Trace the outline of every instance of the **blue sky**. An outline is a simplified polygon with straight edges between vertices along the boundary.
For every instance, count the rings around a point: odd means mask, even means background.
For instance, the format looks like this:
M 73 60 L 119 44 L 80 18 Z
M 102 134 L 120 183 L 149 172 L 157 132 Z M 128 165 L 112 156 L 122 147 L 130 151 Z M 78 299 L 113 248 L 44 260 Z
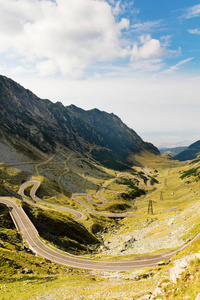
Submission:
M 198 119 L 198 112 L 200 108 L 199 94 L 200 78 L 200 1 L 144 0 L 127 1 L 103 0 L 0 0 L 0 73 L 17 81 L 25 87 L 30 89 L 41 98 L 48 98 L 53 101 L 62 101 L 65 106 L 72 103 L 85 109 L 91 109 L 96 107 L 102 110 L 115 113 L 129 126 L 135 130 L 142 138 L 153 143 L 157 146 L 169 146 L 188 145 L 200 139 L 200 123 Z

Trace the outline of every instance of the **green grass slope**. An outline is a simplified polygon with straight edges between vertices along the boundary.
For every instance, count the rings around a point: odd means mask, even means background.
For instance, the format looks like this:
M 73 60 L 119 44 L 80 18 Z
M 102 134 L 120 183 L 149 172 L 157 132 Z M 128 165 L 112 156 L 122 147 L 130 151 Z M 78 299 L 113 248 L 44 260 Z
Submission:
M 61 249 L 67 251 L 73 251 L 77 252 L 84 251 L 91 251 L 90 246 L 94 245 L 99 243 L 98 239 L 87 230 L 84 226 L 65 215 L 56 211 L 44 210 L 40 208 L 34 207 L 30 207 L 28 204 L 24 203 L 23 208 L 37 229 L 41 237 L 57 246 Z
M 129 259 L 136 254 L 155 253 L 163 249 L 169 249 L 165 241 L 171 236 L 171 241 L 184 243 L 194 238 L 200 229 L 199 196 L 200 161 L 196 160 L 190 163 L 177 163 L 167 160 L 160 162 L 157 169 L 147 167 L 142 170 L 135 167 L 132 171 L 137 179 L 132 178 L 133 174 L 126 173 L 102 191 L 102 195 L 107 199 L 108 203 L 105 207 L 98 207 L 94 209 L 120 211 L 125 208 L 116 205 L 133 205 L 134 200 L 139 214 L 136 218 L 125 218 L 121 220 L 113 220 L 85 213 L 85 218 L 78 222 L 73 221 L 68 215 L 57 210 L 49 209 L 48 205 L 41 208 L 23 204 L 25 210 L 38 230 L 41 237 L 49 244 L 72 253 L 99 259 L 114 258 Z M 118 299 L 129 300 L 147 298 L 154 294 L 157 288 L 158 294 L 154 299 L 188 299 L 195 300 L 199 292 L 200 272 L 199 259 L 189 256 L 200 252 L 200 246 L 199 239 L 195 240 L 188 248 L 177 253 L 170 263 L 154 268 L 147 268 L 125 272 L 100 272 L 74 269 L 61 266 L 36 256 L 29 251 L 21 236 L 15 229 L 8 210 L 4 205 L 0 205 L 0 298 L 5 299 L 35 300 L 42 299 L 79 299 L 111 300 Z M 36 175 L 43 180 L 39 195 L 47 201 L 64 204 L 67 199 L 69 205 L 73 204 L 68 197 L 62 198 L 56 176 L 51 179 Z M 3 165 L 1 169 L 3 178 L 2 189 L 5 183 L 17 190 L 23 175 L 19 169 Z M 97 185 L 102 185 L 108 182 L 117 175 L 114 171 L 107 171 L 100 168 L 96 176 L 92 177 L 92 172 L 88 175 L 82 173 L 82 178 L 86 177 Z M 170 278 L 170 273 L 176 263 L 181 259 L 185 259 L 189 255 L 188 263 L 174 284 Z M 122 199 L 123 193 L 130 194 L 137 187 L 145 191 L 146 195 L 129 199 Z M 57 162 L 52 159 L 49 163 L 40 165 L 38 169 L 44 175 L 43 170 L 57 167 Z M 154 211 L 153 215 L 147 213 L 149 199 L 154 201 Z M 93 200 L 98 202 L 92 185 L 87 184 L 88 192 L 92 192 Z M 75 160 L 71 160 L 68 166 L 74 171 L 77 165 Z M 79 165 L 76 170 L 80 175 L 83 164 L 78 160 Z M 152 186 L 148 186 L 146 177 L 152 180 Z M 78 182 L 83 189 L 84 181 Z M 142 186 L 139 186 L 138 179 L 142 180 Z M 58 193 L 53 200 L 54 190 Z M 53 191 L 50 190 L 52 180 L 53 184 Z M 176 244 L 172 244 L 172 248 L 176 248 Z M 142 235 L 144 241 L 139 241 Z M 152 248 L 147 248 L 151 242 Z M 89 166 L 87 171 L 93 169 Z

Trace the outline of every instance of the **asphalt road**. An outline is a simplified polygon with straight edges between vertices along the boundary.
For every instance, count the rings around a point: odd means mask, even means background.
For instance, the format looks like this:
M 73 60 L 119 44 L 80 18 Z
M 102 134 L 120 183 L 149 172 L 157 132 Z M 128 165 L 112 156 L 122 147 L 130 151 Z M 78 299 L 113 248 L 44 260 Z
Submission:
M 99 270 L 112 271 L 126 271 L 140 268 L 145 267 L 152 267 L 157 266 L 158 262 L 162 260 L 167 260 L 171 258 L 177 251 L 177 250 L 166 252 L 162 254 L 156 255 L 151 255 L 143 257 L 135 257 L 132 259 L 113 261 L 97 261 L 89 259 L 83 259 L 76 257 L 60 253 L 50 248 L 41 241 L 38 237 L 38 233 L 36 229 L 22 208 L 17 206 L 15 202 L 10 199 L 0 198 L 0 202 L 8 206 L 9 207 L 11 216 L 14 221 L 15 225 L 18 229 L 23 234 L 24 238 L 32 251 L 41 256 L 54 262 L 71 267 L 87 269 Z M 188 246 L 188 244 L 181 248 L 183 249 Z
M 71 213 L 71 214 L 75 215 L 75 216 L 74 220 L 78 220 L 82 218 L 83 218 L 83 214 L 80 212 L 61 206 L 57 206 L 46 201 L 41 200 L 41 199 L 36 196 L 36 192 L 40 185 L 40 182 L 38 181 L 30 181 L 23 183 L 20 188 L 18 192 L 18 194 L 22 196 L 23 200 L 24 201 L 30 204 L 32 204 L 29 200 L 28 202 L 24 196 L 24 191 L 27 186 L 32 185 L 33 185 L 33 187 L 30 192 L 30 195 L 32 199 L 40 203 L 46 204 L 53 207 L 54 208 L 67 212 Z
M 17 206 L 17 204 L 10 199 L 6 198 L 0 198 L 0 202 L 8 206 L 12 218 L 17 229 L 23 234 L 24 238 L 32 251 L 41 256 L 54 262 L 71 267 L 87 269 L 99 270 L 112 271 L 125 271 L 142 268 L 143 267 L 155 267 L 160 261 L 165 260 L 169 260 L 176 252 L 184 249 L 195 239 L 200 236 L 200 232 L 192 241 L 180 248 L 175 250 L 162 253 L 158 255 L 151 255 L 139 257 L 135 257 L 131 259 L 122 260 L 114 261 L 97 261 L 89 259 L 82 259 L 75 256 L 70 256 L 69 253 L 64 254 L 56 251 L 50 248 L 41 241 L 38 236 L 38 232 L 24 211 L 21 206 Z M 22 188 L 20 192 L 22 193 Z
M 123 213 L 105 213 L 99 212 L 91 208 L 86 204 L 76 197 L 81 196 L 85 196 L 90 197 L 90 195 L 89 194 L 81 193 L 79 194 L 75 194 L 71 197 L 75 200 L 80 204 L 85 207 L 88 211 L 87 212 L 91 214 L 96 214 L 106 217 L 113 218 L 117 218 L 134 217 L 141 215 L 139 214 Z
M 156 267 L 161 260 L 169 260 L 176 252 L 184 249 L 195 239 L 200 236 L 200 232 L 191 242 L 178 249 L 161 253 L 157 255 L 151 255 L 131 258 L 131 259 L 118 260 L 114 261 L 97 261 L 90 259 L 83 259 L 77 256 L 71 255 L 68 253 L 64 254 L 56 251 L 50 248 L 41 241 L 38 236 L 38 232 L 22 208 L 10 199 L 0 197 L 0 202 L 8 206 L 10 211 L 10 214 L 18 231 L 19 231 L 23 234 L 24 238 L 32 251 L 38 255 L 57 263 L 71 267 L 87 269 L 111 271 L 125 271 L 142 268 L 143 267 Z M 82 213 L 60 206 L 56 206 L 40 199 L 36 196 L 36 192 L 40 185 L 40 182 L 36 181 L 30 181 L 22 184 L 18 193 L 22 196 L 24 201 L 27 201 L 24 196 L 24 189 L 29 185 L 33 185 L 33 187 L 30 194 L 33 200 L 38 202 L 47 204 L 61 210 L 69 212 L 75 215 L 75 219 L 77 220 L 83 217 Z M 101 213 L 96 211 L 80 200 L 77 197 L 81 195 L 87 196 L 88 202 L 93 204 L 91 196 L 88 194 L 73 194 L 73 199 L 77 201 L 87 209 L 89 213 L 102 215 L 108 217 L 127 217 L 136 216 L 137 214 L 130 215 L 132 214 L 122 213 L 117 214 L 109 213 Z M 105 185 L 99 190 L 99 194 L 101 193 L 102 189 L 112 183 L 116 178 Z M 102 204 L 106 202 L 105 198 L 101 197 Z M 28 203 L 33 204 L 29 200 Z
M 47 204 L 51 206 L 60 210 L 68 212 L 73 214 L 76 216 L 73 220 L 78 220 L 82 218 L 83 218 L 83 213 L 61 206 L 57 206 L 46 201 L 41 200 L 41 199 L 36 196 L 36 192 L 40 185 L 40 181 L 29 181 L 22 184 L 18 192 L 18 194 L 22 196 L 23 200 L 28 203 L 31 204 L 24 196 L 24 190 L 27 186 L 32 185 L 33 185 L 33 187 L 30 192 L 30 195 L 32 199 L 40 203 Z M 89 203 L 93 203 L 91 196 L 91 195 L 84 193 L 77 193 L 72 196 L 72 198 L 84 207 L 86 208 L 88 213 L 93 214 L 97 214 L 105 217 L 116 218 L 135 217 L 141 214 L 139 214 L 133 213 L 135 214 L 127 213 L 105 213 L 99 212 L 91 208 L 86 204 L 76 197 L 81 196 L 86 196 Z M 101 188 L 104 188 L 110 184 L 118 178 L 118 177 L 108 183 L 104 186 Z M 107 203 L 105 199 L 105 204 Z
M 119 213 L 105 213 L 99 212 L 91 208 L 86 204 L 76 197 L 81 196 L 86 196 L 87 198 L 87 202 L 93 205 L 99 206 L 106 205 L 107 203 L 106 199 L 103 197 L 101 195 L 102 190 L 107 187 L 119 178 L 125 174 L 122 174 L 124 173 L 120 174 L 115 178 L 105 184 L 98 190 L 96 195 L 101 201 L 101 203 L 94 203 L 90 194 L 84 193 L 77 193 L 72 196 L 72 198 L 84 207 L 86 208 L 88 213 L 93 214 L 101 215 L 102 216 L 112 218 L 116 218 L 135 217 L 140 215 L 141 214 L 132 213 L 131 215 L 131 209 L 129 212 Z M 36 196 L 36 193 L 41 183 L 38 181 L 31 180 L 33 181 L 29 181 L 22 184 L 18 192 L 18 194 L 22 196 L 23 200 L 28 203 L 31 204 L 24 196 L 24 191 L 27 186 L 32 185 L 34 185 L 33 186 L 30 192 L 30 195 L 32 199 L 40 203 L 46 204 L 60 210 L 68 212 L 75 215 L 75 216 L 74 220 L 78 220 L 82 219 L 84 215 L 79 211 L 71 209 L 61 206 L 57 206 L 46 201 L 42 200 Z M 136 178 L 133 174 L 132 177 L 137 179 L 139 182 L 139 186 L 143 185 L 141 179 Z M 137 207 L 135 204 L 135 208 L 137 209 Z

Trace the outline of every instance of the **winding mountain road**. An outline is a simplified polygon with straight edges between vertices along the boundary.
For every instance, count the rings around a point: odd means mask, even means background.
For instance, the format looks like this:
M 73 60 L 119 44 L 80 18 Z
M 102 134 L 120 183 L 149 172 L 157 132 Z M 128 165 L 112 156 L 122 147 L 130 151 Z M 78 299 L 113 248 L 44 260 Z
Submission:
M 29 181 L 24 183 L 23 183 L 20 188 L 18 192 L 18 194 L 22 196 L 23 201 L 27 202 L 29 204 L 33 204 L 24 197 L 24 190 L 29 186 L 33 185 L 33 186 L 30 192 L 30 195 L 33 200 L 43 204 L 46 204 L 62 211 L 68 212 L 74 215 L 75 215 L 74 221 L 75 219 L 76 221 L 82 218 L 83 218 L 83 214 L 81 212 L 61 206 L 58 206 L 50 203 L 46 201 L 42 200 L 36 196 L 36 192 L 40 186 L 42 184 L 38 181 Z
M 127 213 L 105 213 L 99 212 L 91 208 L 86 204 L 84 202 L 77 198 L 79 196 L 85 196 L 89 198 L 92 197 L 88 194 L 82 193 L 78 194 L 76 194 L 72 196 L 73 199 L 77 201 L 77 202 L 83 206 L 88 210 L 87 212 L 91 214 L 97 214 L 105 217 L 112 218 L 117 218 L 134 217 L 141 215 L 139 214 L 130 214 L 126 212 Z
M 143 257 L 135 257 L 131 259 L 123 260 L 119 261 L 97 261 L 89 259 L 82 259 L 77 257 L 71 256 L 68 253 L 64 254 L 56 251 L 50 248 L 41 241 L 38 236 L 38 232 L 22 208 L 17 206 L 17 204 L 10 199 L 6 198 L 0 198 L 0 202 L 4 204 L 9 208 L 11 216 L 15 224 L 18 229 L 22 233 L 24 238 L 32 251 L 41 256 L 54 262 L 71 267 L 79 268 L 96 270 L 117 271 L 127 271 L 144 267 L 152 267 L 157 266 L 158 262 L 162 260 L 167 260 L 171 258 L 178 250 L 182 250 L 188 246 L 194 239 L 189 243 L 182 247 L 182 248 L 167 252 L 157 255 L 151 255 Z M 200 234 L 200 233 L 194 238 L 196 239 Z
M 140 256 L 125 260 L 107 261 L 97 261 L 90 259 L 82 259 L 73 255 L 73 256 L 68 253 L 64 254 L 56 251 L 46 245 L 39 239 L 37 230 L 32 223 L 22 208 L 9 198 L 0 197 L 0 203 L 6 204 L 10 211 L 10 214 L 18 231 L 20 231 L 32 251 L 38 255 L 57 263 L 71 267 L 96 270 L 117 271 L 126 271 L 146 267 L 152 267 L 157 266 L 160 261 L 165 260 L 169 260 L 176 252 L 184 249 L 195 239 L 200 236 L 200 232 L 191 242 L 178 249 L 161 253 L 157 255 Z M 79 219 L 83 217 L 82 213 L 63 207 L 51 204 L 42 200 L 36 196 L 36 192 L 40 185 L 40 182 L 36 181 L 29 181 L 23 184 L 22 184 L 18 193 L 21 195 L 23 200 L 32 204 L 34 204 L 24 198 L 24 189 L 28 186 L 33 185 L 30 194 L 33 200 L 38 202 L 47 204 L 61 210 L 69 212 L 75 215 L 75 219 Z M 102 215 L 108 217 L 121 217 L 136 216 L 136 214 L 133 215 L 125 213 L 117 214 L 97 212 L 86 204 L 77 198 L 80 195 L 88 196 L 88 202 L 92 202 L 91 196 L 89 194 L 76 194 L 72 197 L 87 209 L 89 211 L 87 212 Z M 102 186 L 101 190 L 116 180 L 120 175 L 117 178 Z M 105 203 L 107 201 L 101 200 Z
M 107 187 L 119 178 L 126 174 L 122 174 L 124 173 L 120 174 L 116 177 L 102 186 L 103 187 L 100 187 L 96 194 L 97 196 L 101 201 L 101 203 L 94 203 L 90 194 L 84 193 L 77 193 L 72 196 L 72 199 L 76 200 L 76 201 L 87 209 L 90 214 L 97 214 L 106 217 L 112 218 L 116 218 L 135 217 L 141 215 L 136 213 L 132 214 L 130 212 L 134 210 L 130 210 L 129 212 L 119 213 L 105 213 L 99 212 L 91 208 L 86 204 L 84 202 L 77 198 L 79 196 L 86 196 L 87 198 L 87 202 L 93 205 L 100 206 L 106 205 L 107 203 L 106 199 L 102 196 L 101 195 L 102 190 Z M 142 185 L 142 181 L 134 176 L 129 174 L 132 177 L 138 180 L 140 186 Z M 135 206 L 135 202 L 134 200 L 134 204 Z
M 88 213 L 93 214 L 101 215 L 102 216 L 112 218 L 116 218 L 135 217 L 141 215 L 136 213 L 132 214 L 130 213 L 138 208 L 137 207 L 134 200 L 135 209 L 131 210 L 127 211 L 129 212 L 119 213 L 105 213 L 99 212 L 89 206 L 79 199 L 76 197 L 80 196 L 84 196 L 87 197 L 87 202 L 93 205 L 100 206 L 106 205 L 107 203 L 106 199 L 102 196 L 101 195 L 102 190 L 107 187 L 119 178 L 124 175 L 126 175 L 121 173 L 116 177 L 99 188 L 96 195 L 101 201 L 101 203 L 94 203 L 90 194 L 84 193 L 75 193 L 72 197 L 73 201 L 74 200 L 86 208 Z M 79 211 L 68 208 L 62 206 L 58 206 L 50 203 L 46 201 L 42 200 L 36 196 L 36 193 L 41 184 L 39 181 L 34 180 L 30 180 L 22 184 L 19 189 L 18 194 L 22 197 L 23 201 L 27 202 L 28 204 L 32 204 L 31 202 L 24 197 L 24 190 L 29 186 L 33 186 L 30 191 L 30 195 L 33 200 L 40 203 L 45 204 L 59 210 L 71 213 L 71 214 L 75 215 L 74 220 L 79 220 L 83 218 L 84 214 Z M 133 175 L 130 176 L 138 180 L 140 187 L 142 184 L 142 180 L 137 178 Z M 70 159 L 72 155 L 71 155 L 69 159 Z
M 30 195 L 33 200 L 39 202 L 39 203 L 48 204 L 48 205 L 60 210 L 68 212 L 75 215 L 75 216 L 74 220 L 78 220 L 82 218 L 83 218 L 83 213 L 82 213 L 78 211 L 61 206 L 57 206 L 46 201 L 42 200 L 36 196 L 36 193 L 41 183 L 39 181 L 31 180 L 33 181 L 29 181 L 22 184 L 18 192 L 18 194 L 22 196 L 23 200 L 24 201 L 30 203 L 24 196 L 24 190 L 29 186 L 33 185 L 33 186 L 30 192 Z M 88 202 L 94 205 L 91 195 L 90 195 L 86 193 L 77 193 L 72 196 L 72 198 L 84 207 L 86 208 L 88 213 L 93 214 L 97 214 L 106 217 L 112 218 L 116 218 L 135 217 L 141 215 L 136 213 L 132 214 L 127 212 L 121 213 L 105 213 L 99 212 L 91 208 L 86 204 L 76 197 L 81 196 L 86 196 Z M 94 204 L 97 205 L 103 205 L 107 204 L 107 201 L 101 195 L 101 193 L 102 189 L 106 187 L 123 175 L 120 174 L 120 175 L 101 187 L 97 193 L 99 198 L 101 199 L 103 203 L 99 204 Z
M 100 204 L 97 205 L 106 205 L 107 203 L 106 199 L 103 197 L 101 195 L 102 190 L 111 184 L 123 175 L 124 174 L 119 174 L 118 176 L 107 183 L 105 184 L 101 187 L 100 188 L 97 192 L 97 197 L 103 202 Z

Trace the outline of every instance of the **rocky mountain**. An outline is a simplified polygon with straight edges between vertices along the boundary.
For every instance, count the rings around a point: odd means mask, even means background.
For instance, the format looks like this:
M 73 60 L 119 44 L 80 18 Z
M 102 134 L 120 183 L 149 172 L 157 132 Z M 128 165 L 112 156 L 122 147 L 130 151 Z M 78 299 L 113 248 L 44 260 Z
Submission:
M 79 153 L 84 156 L 89 155 L 93 159 L 108 167 L 122 170 L 137 162 L 134 158 L 134 154 L 138 154 L 145 150 L 159 156 L 159 150 L 151 144 L 145 142 L 137 135 L 135 131 L 126 126 L 116 115 L 107 113 L 96 109 L 85 111 L 73 105 L 65 107 L 61 102 L 53 103 L 46 99 L 41 99 L 28 90 L 12 80 L 4 76 L 0 76 L 0 141 L 7 140 L 20 150 L 26 151 L 29 156 L 34 155 L 33 147 L 30 151 L 30 145 L 44 153 L 50 154 L 55 152 L 58 147 L 66 148 Z
M 197 158 L 197 157 L 200 153 L 200 140 L 198 140 L 183 151 L 174 157 L 176 159 L 182 161 L 191 160 Z
M 159 149 L 160 153 L 165 154 L 167 154 L 173 157 L 174 157 L 185 150 L 187 147 L 185 146 L 186 147 L 182 146 L 184 147 L 180 147 L 166 148 L 161 148 Z

